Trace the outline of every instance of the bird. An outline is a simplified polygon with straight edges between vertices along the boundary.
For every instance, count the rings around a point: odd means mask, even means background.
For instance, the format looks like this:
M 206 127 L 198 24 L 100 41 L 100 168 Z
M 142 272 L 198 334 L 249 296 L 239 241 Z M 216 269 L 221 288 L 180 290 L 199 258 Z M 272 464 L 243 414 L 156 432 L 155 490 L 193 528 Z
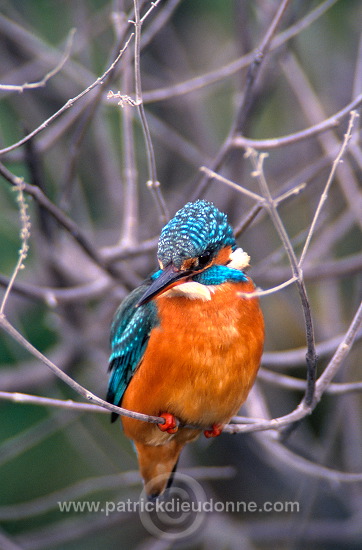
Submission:
M 124 416 L 120 417 L 125 435 L 133 441 L 146 493 L 150 499 L 157 499 L 171 484 L 182 448 L 188 443 L 197 439 L 203 431 L 206 437 L 217 437 L 244 402 L 255 380 L 260 363 L 264 344 L 264 320 L 257 296 L 246 297 L 246 293 L 255 293 L 254 283 L 245 272 L 249 265 L 250 257 L 237 244 L 226 214 L 220 211 L 213 203 L 201 199 L 185 204 L 162 229 L 157 250 L 158 268 L 143 284 L 131 292 L 123 301 L 116 312 L 111 327 L 111 353 L 109 363 L 110 372 L 107 401 L 132 411 L 162 418 L 159 424 L 155 424 Z M 112 413 L 112 422 L 118 418 L 117 413 Z

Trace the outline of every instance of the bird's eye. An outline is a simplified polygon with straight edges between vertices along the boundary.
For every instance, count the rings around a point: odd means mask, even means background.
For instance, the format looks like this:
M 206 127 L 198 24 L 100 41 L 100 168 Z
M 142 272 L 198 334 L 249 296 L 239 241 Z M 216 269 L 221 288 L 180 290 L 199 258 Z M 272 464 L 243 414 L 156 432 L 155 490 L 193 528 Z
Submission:
M 211 257 L 211 252 L 206 251 L 205 253 L 201 254 L 198 258 L 198 268 L 202 268 L 206 266 L 210 261 Z

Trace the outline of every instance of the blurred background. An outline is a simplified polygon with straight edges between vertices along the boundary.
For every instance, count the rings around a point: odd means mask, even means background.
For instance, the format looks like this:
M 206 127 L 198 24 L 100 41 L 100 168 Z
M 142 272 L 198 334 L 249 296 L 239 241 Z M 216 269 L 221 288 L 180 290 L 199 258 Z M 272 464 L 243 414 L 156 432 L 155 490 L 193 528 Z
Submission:
M 212 201 L 225 212 L 238 235 L 238 243 L 251 255 L 251 275 L 258 287 L 268 290 L 293 276 L 284 249 L 267 212 L 261 211 L 251 220 L 256 201 L 235 189 L 205 176 L 199 169 L 204 165 L 256 193 L 261 192 L 244 148 L 235 146 L 235 136 L 251 138 L 258 149 L 268 152 L 263 171 L 274 199 L 303 182 L 303 191 L 280 203 L 278 210 L 298 259 L 348 125 L 348 108 L 338 127 L 286 145 L 258 142 L 299 132 L 336 114 L 362 93 L 361 1 L 288 1 L 260 64 L 254 63 L 256 51 L 265 41 L 281 2 L 277 0 L 164 0 L 144 20 L 141 39 L 141 77 L 145 110 L 153 144 L 162 197 L 148 188 L 147 154 L 137 108 L 106 97 L 110 90 L 135 99 L 133 39 L 114 69 L 81 98 L 77 97 L 107 71 L 133 31 L 133 1 L 99 0 L 21 2 L 0 1 L 0 161 L 2 165 L 0 184 L 0 281 L 4 292 L 16 264 L 21 244 L 19 210 L 10 175 L 21 176 L 38 199 L 25 194 L 31 225 L 30 250 L 5 307 L 8 320 L 37 348 L 73 378 L 101 398 L 106 396 L 109 328 L 115 310 L 122 298 L 156 268 L 157 239 L 164 222 L 189 200 L 201 197 Z M 200 440 L 184 450 L 179 469 L 198 480 L 210 500 L 265 503 L 299 502 L 299 511 L 209 513 L 194 539 L 171 541 L 155 538 L 143 527 L 137 513 L 59 512 L 58 501 L 121 501 L 138 499 L 141 488 L 134 450 L 108 415 L 0 400 L 0 549 L 131 549 L 135 550 L 200 549 L 356 549 L 362 546 L 362 439 L 361 382 L 361 332 L 314 412 L 283 440 L 270 431 Z M 356 120 L 349 148 L 331 186 L 303 264 L 318 353 L 318 376 L 324 371 L 351 324 L 361 298 L 361 239 L 362 215 L 360 121 Z M 302 399 L 306 375 L 306 332 L 301 302 L 295 284 L 260 299 L 266 322 L 265 354 L 258 382 L 240 414 L 260 418 L 272 418 L 290 413 Z M 78 395 L 4 332 L 0 332 L 0 390 L 77 401 Z M 60 214 L 57 221 L 39 196 L 47 196 Z M 7 149 L 43 124 L 43 128 L 21 146 Z M 142 16 L 152 3 L 140 2 Z

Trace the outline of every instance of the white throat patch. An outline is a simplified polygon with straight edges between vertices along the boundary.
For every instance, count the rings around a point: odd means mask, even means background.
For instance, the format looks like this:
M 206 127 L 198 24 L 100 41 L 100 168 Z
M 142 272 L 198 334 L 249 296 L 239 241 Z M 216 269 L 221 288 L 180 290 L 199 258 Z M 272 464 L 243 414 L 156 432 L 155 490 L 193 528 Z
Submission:
M 194 281 L 190 281 L 178 285 L 168 290 L 161 295 L 168 297 L 184 296 L 190 299 L 200 299 L 203 301 L 207 301 L 211 300 L 211 295 L 215 290 L 215 286 L 210 286 L 204 285 Z

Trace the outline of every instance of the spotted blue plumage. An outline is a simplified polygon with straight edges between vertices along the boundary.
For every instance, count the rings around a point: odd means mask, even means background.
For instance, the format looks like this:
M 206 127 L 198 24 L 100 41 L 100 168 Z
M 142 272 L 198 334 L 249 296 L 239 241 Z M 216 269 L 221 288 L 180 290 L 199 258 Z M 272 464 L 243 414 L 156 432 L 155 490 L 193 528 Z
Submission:
M 216 255 L 220 249 L 227 246 L 231 246 L 234 251 L 236 244 L 232 229 L 228 223 L 226 214 L 222 213 L 211 203 L 204 200 L 197 200 L 196 202 L 188 203 L 180 210 L 176 214 L 162 230 L 158 246 L 158 258 L 164 267 L 172 262 L 175 267 L 179 269 L 185 259 L 195 258 L 203 254 L 206 250 Z
M 142 358 L 147 345 L 151 330 L 158 324 L 157 310 L 154 302 L 150 302 L 136 309 L 137 303 L 147 287 L 147 285 L 142 285 L 136 289 L 122 302 L 115 315 L 111 329 L 111 343 L 112 351 L 109 362 L 110 377 L 107 396 L 107 401 L 116 405 L 120 404 L 124 393 L 132 377 Z M 112 412 L 112 420 L 116 419 L 118 415 Z

